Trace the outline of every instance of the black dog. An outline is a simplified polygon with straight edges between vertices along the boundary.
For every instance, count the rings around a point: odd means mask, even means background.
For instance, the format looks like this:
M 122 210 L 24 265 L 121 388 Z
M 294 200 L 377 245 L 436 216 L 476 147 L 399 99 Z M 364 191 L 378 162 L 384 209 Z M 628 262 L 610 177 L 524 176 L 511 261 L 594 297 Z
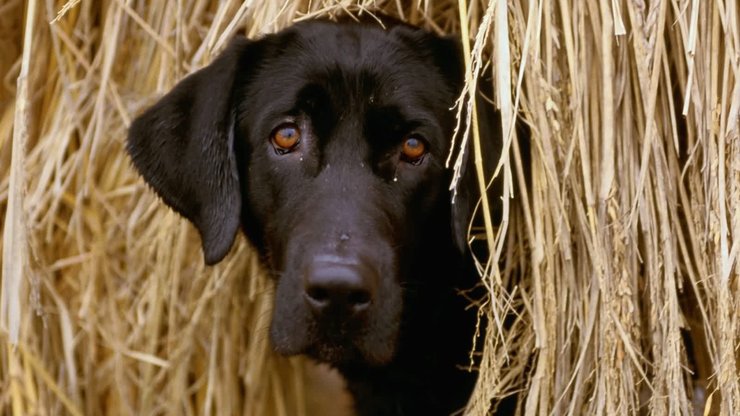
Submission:
M 448 187 L 452 175 L 444 166 L 455 127 L 454 103 L 463 85 L 461 53 L 457 42 L 398 22 L 382 29 L 378 24 L 310 21 L 255 41 L 238 38 L 211 64 L 183 81 L 131 125 L 127 146 L 136 167 L 165 202 L 195 225 L 201 234 L 206 264 L 216 264 L 228 253 L 240 224 L 278 283 L 270 336 L 275 349 L 284 355 L 305 354 L 334 366 L 345 376 L 359 415 L 447 415 L 464 407 L 477 377 L 466 368 L 476 318 L 456 289 L 475 286 L 477 276 L 465 257 L 465 235 L 473 201 L 474 177 L 469 166 L 453 205 Z

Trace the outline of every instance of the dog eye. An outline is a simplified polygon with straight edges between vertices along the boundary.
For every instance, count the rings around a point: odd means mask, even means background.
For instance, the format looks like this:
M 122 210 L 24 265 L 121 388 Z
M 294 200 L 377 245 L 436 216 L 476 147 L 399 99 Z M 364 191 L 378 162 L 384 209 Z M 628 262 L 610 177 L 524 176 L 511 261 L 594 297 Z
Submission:
M 295 123 L 285 123 L 280 125 L 271 132 L 271 140 L 277 152 L 283 154 L 290 152 L 295 148 L 300 141 L 301 133 L 300 129 Z
M 421 136 L 414 134 L 405 136 L 402 147 L 402 159 L 409 163 L 416 164 L 420 163 L 427 150 L 425 140 Z

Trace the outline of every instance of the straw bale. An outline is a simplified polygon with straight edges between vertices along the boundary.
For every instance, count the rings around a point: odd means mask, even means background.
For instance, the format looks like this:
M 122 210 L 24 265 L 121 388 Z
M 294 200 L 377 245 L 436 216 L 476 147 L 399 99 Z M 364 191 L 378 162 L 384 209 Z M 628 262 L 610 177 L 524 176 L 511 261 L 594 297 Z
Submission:
M 478 309 L 483 328 L 469 366 L 481 375 L 466 414 L 485 415 L 490 402 L 516 394 L 520 414 L 740 414 L 740 34 L 740 7 L 737 1 L 668 0 L 362 1 L 237 1 L 8 0 L 0 4 L 0 224 L 3 230 L 0 308 L 0 413 L 16 415 L 51 414 L 308 415 L 316 389 L 304 360 L 273 355 L 266 336 L 273 289 L 243 237 L 224 263 L 208 269 L 202 263 L 198 238 L 191 226 L 165 207 L 134 172 L 122 148 L 130 120 L 185 75 L 207 64 L 236 32 L 255 37 L 307 18 L 383 11 L 440 33 L 458 33 L 465 43 L 468 84 L 457 109 L 473 108 L 475 85 L 484 73 L 494 80 L 494 103 L 502 114 L 505 149 L 497 171 L 504 183 L 504 221 L 495 228 L 486 208 L 494 201 L 482 200 L 483 222 L 472 226 L 471 239 L 485 239 L 490 254 L 477 259 L 485 297 L 471 300 Z M 483 159 L 476 119 L 462 117 L 456 146 L 472 139 L 477 159 Z M 516 117 L 529 127 L 529 140 L 517 139 Z M 481 190 L 490 181 L 480 170 Z

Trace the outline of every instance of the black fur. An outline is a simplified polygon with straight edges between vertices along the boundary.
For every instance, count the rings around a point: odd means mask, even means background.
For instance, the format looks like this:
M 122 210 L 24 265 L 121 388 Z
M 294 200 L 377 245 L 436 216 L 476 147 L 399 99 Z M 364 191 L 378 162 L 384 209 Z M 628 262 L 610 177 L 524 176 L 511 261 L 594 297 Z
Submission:
M 453 107 L 462 87 L 462 62 L 457 42 L 402 24 L 336 23 L 311 20 L 255 41 L 238 38 L 210 65 L 188 77 L 132 124 L 127 145 L 136 168 L 167 204 L 192 222 L 201 234 L 206 264 L 215 264 L 228 253 L 239 224 L 273 273 L 277 287 L 270 337 L 275 349 L 284 355 L 305 354 L 334 366 L 345 376 L 360 415 L 445 415 L 464 408 L 475 381 L 475 374 L 466 370 L 476 316 L 455 289 L 472 287 L 478 279 L 465 253 L 465 235 L 476 191 L 472 161 L 468 161 L 453 214 L 449 190 L 450 173 L 444 166 L 456 122 Z M 273 129 L 288 121 L 301 129 L 300 143 L 290 152 L 280 152 L 270 139 Z M 410 161 L 401 156 L 403 140 L 411 133 L 422 140 L 429 152 L 419 160 Z M 485 135 L 492 153 L 499 144 L 500 135 Z

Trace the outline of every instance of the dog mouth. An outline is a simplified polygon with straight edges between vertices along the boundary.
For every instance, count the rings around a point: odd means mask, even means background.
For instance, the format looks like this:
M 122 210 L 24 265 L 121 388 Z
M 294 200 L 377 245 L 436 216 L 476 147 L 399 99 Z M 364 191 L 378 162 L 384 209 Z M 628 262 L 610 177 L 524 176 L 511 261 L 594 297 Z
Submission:
M 397 319 L 396 315 L 387 316 L 369 311 L 368 316 L 352 319 L 337 313 L 318 317 L 308 311 L 297 311 L 292 317 L 275 312 L 271 326 L 272 345 L 278 353 L 286 356 L 303 354 L 313 359 L 338 367 L 355 365 L 360 363 L 375 366 L 386 364 L 393 359 L 398 331 Z M 283 309 L 278 302 L 276 311 Z
M 324 336 L 314 340 L 302 353 L 318 361 L 327 363 L 336 367 L 349 367 L 361 363 L 365 365 L 376 366 L 381 366 L 389 363 L 393 358 L 395 354 L 395 338 L 382 343 L 368 343 L 367 338 L 359 337 L 336 338 Z
M 354 340 L 350 337 L 335 337 L 325 336 L 317 339 L 312 343 L 301 353 L 318 361 L 330 364 L 337 367 L 360 361 L 367 361 L 363 353 L 355 344 Z
M 389 363 L 394 356 L 401 318 L 400 314 L 402 301 L 399 295 L 400 289 L 385 290 L 379 288 L 369 301 L 357 295 L 347 295 L 347 302 L 323 300 L 323 295 L 307 295 L 302 283 L 296 284 L 297 279 L 292 279 L 284 275 L 277 283 L 276 296 L 270 331 L 273 348 L 279 353 L 286 356 L 304 354 L 318 361 L 330 364 L 336 367 L 363 364 L 375 366 Z
M 273 269 L 284 271 L 275 276 L 277 280 L 275 302 L 270 331 L 274 349 L 285 356 L 302 354 L 334 366 L 359 364 L 380 365 L 387 363 L 393 359 L 401 318 L 402 290 L 397 280 L 396 256 L 389 243 L 377 238 L 370 244 L 360 239 L 354 239 L 349 242 L 339 239 L 338 245 L 313 243 L 314 249 L 306 249 L 311 244 L 301 243 L 306 239 L 291 241 L 283 257 L 289 260 Z

